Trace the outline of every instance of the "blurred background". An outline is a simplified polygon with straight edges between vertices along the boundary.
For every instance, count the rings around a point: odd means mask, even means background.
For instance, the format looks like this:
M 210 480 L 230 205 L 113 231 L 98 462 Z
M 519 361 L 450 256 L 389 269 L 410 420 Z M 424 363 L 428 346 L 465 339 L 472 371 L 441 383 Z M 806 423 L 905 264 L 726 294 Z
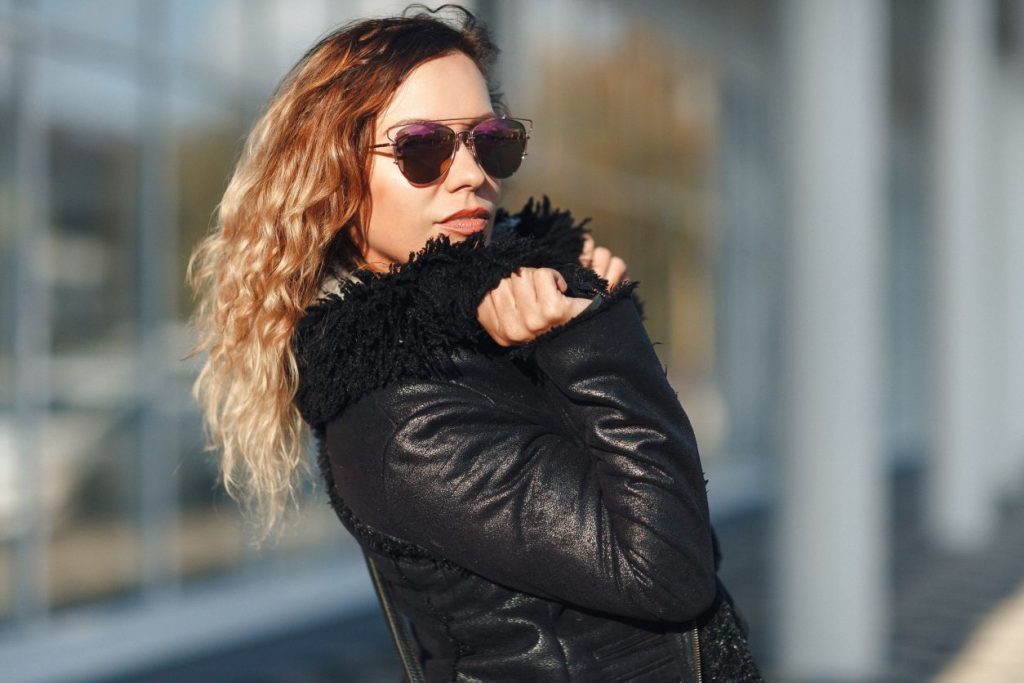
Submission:
M 725 553 L 722 575 L 750 622 L 752 644 L 771 681 L 1024 681 L 1024 388 L 1024 22 L 1024 0 L 648 0 L 626 4 L 597 0 L 467 1 L 492 28 L 503 51 L 499 73 L 514 114 L 535 119 L 534 137 L 522 172 L 507 183 L 506 208 L 543 194 L 591 222 L 597 240 L 625 258 L 645 303 L 647 328 L 699 435 L 714 519 Z M 356 17 L 400 12 L 406 3 L 359 0 L 0 0 L 0 677 L 5 681 L 396 681 L 399 669 L 361 559 L 314 481 L 281 543 L 254 550 L 233 502 L 220 491 L 189 390 L 195 372 L 184 269 L 191 250 L 208 228 L 249 126 L 283 74 L 322 33 Z

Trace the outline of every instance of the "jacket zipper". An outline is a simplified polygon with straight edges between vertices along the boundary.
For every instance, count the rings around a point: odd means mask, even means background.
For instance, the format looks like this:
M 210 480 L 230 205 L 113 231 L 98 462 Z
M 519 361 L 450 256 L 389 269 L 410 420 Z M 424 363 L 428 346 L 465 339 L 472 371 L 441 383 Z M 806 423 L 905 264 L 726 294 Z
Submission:
M 405 634 L 404 628 L 400 624 L 386 593 L 386 589 L 372 560 L 367 554 L 366 559 L 372 581 L 380 599 L 382 610 L 395 643 L 406 674 L 410 683 L 424 683 L 425 679 Z
M 694 658 L 695 662 L 696 678 L 697 683 L 702 683 L 703 679 L 702 674 L 702 668 L 700 644 L 700 640 L 697 626 L 695 625 L 691 632 L 691 640 L 693 648 Z

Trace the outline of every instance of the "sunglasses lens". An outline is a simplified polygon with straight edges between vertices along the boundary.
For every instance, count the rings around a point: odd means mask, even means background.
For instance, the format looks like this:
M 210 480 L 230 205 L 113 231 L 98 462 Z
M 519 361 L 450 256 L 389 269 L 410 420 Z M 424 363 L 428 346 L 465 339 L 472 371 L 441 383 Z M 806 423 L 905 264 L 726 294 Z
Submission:
M 492 177 L 498 179 L 507 178 L 514 174 L 521 164 L 526 145 L 527 137 L 525 126 L 517 120 L 495 118 L 481 122 L 473 130 L 473 142 L 476 155 L 483 169 Z
M 395 137 L 396 153 L 400 170 L 409 181 L 419 184 L 430 183 L 442 176 L 451 164 L 456 137 L 452 129 L 436 124 L 425 123 L 411 125 L 401 129 Z

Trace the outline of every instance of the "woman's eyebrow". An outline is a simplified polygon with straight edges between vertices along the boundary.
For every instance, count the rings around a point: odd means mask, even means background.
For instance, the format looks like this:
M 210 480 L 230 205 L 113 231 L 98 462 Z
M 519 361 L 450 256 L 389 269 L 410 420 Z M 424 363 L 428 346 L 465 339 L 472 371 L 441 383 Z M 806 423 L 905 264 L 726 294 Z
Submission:
M 440 119 L 432 119 L 423 117 L 403 119 L 387 126 L 386 129 L 395 128 L 393 127 L 418 123 L 433 122 L 448 122 L 465 121 L 470 124 L 475 124 L 496 116 L 492 111 L 487 113 L 474 116 L 460 117 Z

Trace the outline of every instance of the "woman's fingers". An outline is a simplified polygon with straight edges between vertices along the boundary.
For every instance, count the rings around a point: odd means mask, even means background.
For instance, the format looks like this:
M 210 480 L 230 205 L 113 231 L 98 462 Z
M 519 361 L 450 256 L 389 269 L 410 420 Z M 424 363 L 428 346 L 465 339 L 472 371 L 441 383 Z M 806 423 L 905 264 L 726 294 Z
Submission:
M 559 292 L 564 294 L 568 287 L 567 283 L 561 273 L 553 270 L 557 287 Z
M 523 326 L 516 314 L 516 302 L 511 290 L 511 283 L 508 278 L 501 280 L 499 285 L 486 294 L 478 308 L 478 321 L 499 345 L 507 346 L 513 344 L 518 337 L 524 334 Z
M 532 323 L 531 310 L 536 308 L 535 302 L 531 301 L 535 296 L 532 291 L 526 291 L 529 283 L 523 283 L 523 274 L 514 273 L 501 282 L 495 292 L 495 304 L 506 340 L 510 343 L 518 343 L 522 340 L 530 338 L 531 327 Z
M 613 288 L 626 279 L 626 264 L 620 257 L 612 257 L 609 263 L 607 274 L 603 277 L 609 282 L 609 289 Z
M 538 269 L 520 269 L 509 277 L 518 317 L 522 323 L 527 333 L 534 335 L 547 327 L 547 320 L 539 300 L 536 283 L 536 274 Z
M 583 240 L 583 248 L 580 257 L 580 262 L 583 267 L 590 268 L 592 264 L 593 254 L 595 246 L 594 238 L 590 234 L 585 234 Z
M 533 281 L 533 272 L 537 269 L 525 268 L 521 268 L 510 275 L 507 279 L 509 283 L 511 292 L 515 300 L 517 308 L 525 310 L 536 306 L 537 295 Z
M 595 246 L 592 238 L 588 234 L 584 239 L 584 250 L 580 258 L 581 264 L 591 269 L 599 276 L 607 281 L 610 289 L 615 287 L 626 279 L 627 266 L 623 259 L 613 255 L 608 248 Z
M 589 300 L 567 297 L 562 293 L 567 290 L 567 284 L 561 274 L 550 268 L 522 268 L 517 272 L 501 281 L 499 285 L 486 294 L 477 310 L 477 316 L 480 323 L 498 344 L 505 346 L 527 342 L 546 331 L 569 320 L 589 305 Z
M 530 327 L 538 324 L 530 310 L 537 310 L 536 296 L 530 276 L 519 271 L 501 280 L 497 286 L 485 295 L 484 299 L 478 309 L 478 321 L 499 345 L 508 346 L 526 341 L 535 336 Z
M 597 247 L 594 249 L 591 268 L 601 277 L 607 279 L 607 275 L 612 256 L 611 251 L 605 247 Z
M 534 273 L 534 282 L 536 290 L 538 303 L 542 314 L 547 322 L 547 327 L 551 326 L 550 321 L 560 319 L 564 314 L 566 303 L 568 299 L 563 293 L 567 287 L 564 279 L 560 273 L 551 269 L 537 269 Z

